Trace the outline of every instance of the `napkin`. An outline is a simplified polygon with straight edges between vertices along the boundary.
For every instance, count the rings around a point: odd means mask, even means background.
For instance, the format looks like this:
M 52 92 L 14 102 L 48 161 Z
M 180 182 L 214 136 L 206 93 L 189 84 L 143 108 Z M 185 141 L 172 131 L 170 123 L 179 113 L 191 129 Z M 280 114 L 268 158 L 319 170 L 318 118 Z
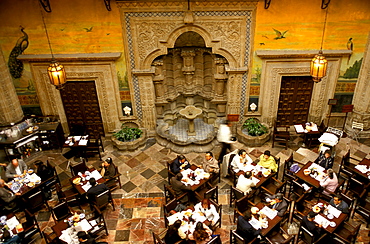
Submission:
M 96 170 L 92 171 L 90 174 L 90 178 L 95 178 L 96 182 L 97 181 L 102 178 L 101 174 Z
M 248 222 L 252 225 L 253 228 L 257 230 L 262 228 L 261 223 L 257 220 L 254 218 L 250 218 L 252 219 Z
M 304 129 L 302 125 L 294 125 L 295 129 L 297 133 L 303 133 L 304 131 Z
M 7 220 L 6 219 L 6 223 L 10 231 L 14 229 L 19 223 L 19 222 L 16 217 L 17 216 L 13 216 L 13 217 Z
M 335 218 L 338 218 L 342 212 L 336 208 L 330 205 L 328 205 L 327 210 L 328 208 L 328 213 L 332 214 Z
M 330 223 L 331 222 L 322 216 L 318 214 L 317 216 L 316 214 L 314 221 L 319 224 L 320 224 L 325 228 L 327 228 Z
M 366 172 L 370 170 L 368 170 L 366 165 L 356 165 L 355 168 L 360 171 L 360 172 L 366 174 L 364 173 L 368 173 Z

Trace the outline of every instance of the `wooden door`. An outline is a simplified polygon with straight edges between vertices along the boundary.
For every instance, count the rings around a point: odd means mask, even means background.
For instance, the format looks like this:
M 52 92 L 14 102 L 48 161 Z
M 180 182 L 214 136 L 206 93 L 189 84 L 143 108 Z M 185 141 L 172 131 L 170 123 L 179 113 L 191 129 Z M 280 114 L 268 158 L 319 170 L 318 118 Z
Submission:
M 307 121 L 309 110 L 313 87 L 314 83 L 311 76 L 283 76 L 282 79 L 280 94 L 278 107 L 277 120 L 277 125 L 282 126 L 288 126 L 296 124 L 308 122 Z
M 61 91 L 61 95 L 67 119 L 70 131 L 72 132 L 75 128 L 79 128 L 79 130 L 85 130 L 80 133 L 88 133 L 91 137 L 95 137 L 98 135 L 104 136 L 104 131 L 96 89 L 95 82 L 93 81 L 87 81 L 81 82 L 75 81 L 68 81 L 65 86 Z

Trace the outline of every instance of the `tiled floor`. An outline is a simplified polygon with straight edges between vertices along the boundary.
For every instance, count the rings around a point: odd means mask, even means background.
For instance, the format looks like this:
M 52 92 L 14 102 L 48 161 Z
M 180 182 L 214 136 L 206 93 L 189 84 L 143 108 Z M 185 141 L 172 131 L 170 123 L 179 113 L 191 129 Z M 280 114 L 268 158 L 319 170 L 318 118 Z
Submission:
M 103 239 L 110 243 L 152 243 L 151 231 L 159 232 L 164 229 L 163 214 L 161 208 L 163 200 L 163 185 L 167 183 L 166 160 L 171 160 L 177 157 L 175 153 L 157 144 L 152 140 L 148 140 L 146 146 L 134 152 L 118 151 L 108 141 L 104 142 L 106 148 L 102 158 L 112 157 L 114 163 L 118 165 L 121 175 L 122 188 L 113 192 L 116 211 L 109 207 L 104 213 L 109 229 L 109 235 Z M 271 148 L 271 141 L 261 147 L 249 148 L 239 143 L 234 144 L 233 147 L 246 149 L 253 159 L 257 158 L 263 151 L 269 149 L 273 155 L 280 157 L 282 162 L 294 152 L 294 159 L 303 163 L 314 160 L 317 156 L 317 148 L 306 149 L 301 147 L 302 141 L 301 137 L 292 136 L 292 140 L 287 151 L 282 147 Z M 222 178 L 219 184 L 219 203 L 223 205 L 222 228 L 217 230 L 217 234 L 221 234 L 222 243 L 229 243 L 229 229 L 236 229 L 232 221 L 232 209 L 228 206 L 230 179 Z M 370 158 L 370 141 L 364 141 L 362 145 L 347 138 L 342 138 L 336 147 L 335 164 L 334 169 L 337 170 L 341 158 L 347 150 L 351 149 L 352 156 L 360 159 L 364 157 Z M 45 151 L 36 157 L 29 159 L 29 164 L 38 159 L 44 160 L 49 159 L 56 164 L 60 179 L 64 184 L 68 184 L 70 173 L 68 169 L 68 159 L 58 152 Z M 50 228 L 54 223 L 49 212 L 41 211 L 38 217 L 41 227 L 46 232 L 51 232 Z M 362 224 L 357 243 L 369 243 L 368 230 L 363 223 L 361 217 L 356 214 L 352 221 Z M 197 164 L 203 159 L 204 154 L 190 153 L 185 155 L 190 162 Z M 99 163 L 99 158 L 89 158 L 89 163 L 96 167 Z M 220 148 L 216 147 L 213 151 L 216 156 L 219 154 Z M 45 243 L 42 239 L 35 243 Z

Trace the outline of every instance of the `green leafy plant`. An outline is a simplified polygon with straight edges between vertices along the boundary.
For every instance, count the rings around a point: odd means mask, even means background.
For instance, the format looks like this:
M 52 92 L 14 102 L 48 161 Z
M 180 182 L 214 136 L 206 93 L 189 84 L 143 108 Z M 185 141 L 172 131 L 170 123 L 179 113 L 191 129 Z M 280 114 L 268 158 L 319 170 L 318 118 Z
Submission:
M 249 136 L 259 136 L 264 134 L 268 132 L 268 130 L 266 126 L 262 125 L 258 119 L 256 118 L 250 118 L 246 119 L 242 126 L 242 129 L 246 129 Z
M 122 126 L 121 130 L 113 134 L 113 136 L 117 138 L 120 141 L 127 142 L 132 141 L 136 139 L 140 138 L 143 132 L 141 129 L 137 128 L 131 128 L 127 126 L 123 125 Z

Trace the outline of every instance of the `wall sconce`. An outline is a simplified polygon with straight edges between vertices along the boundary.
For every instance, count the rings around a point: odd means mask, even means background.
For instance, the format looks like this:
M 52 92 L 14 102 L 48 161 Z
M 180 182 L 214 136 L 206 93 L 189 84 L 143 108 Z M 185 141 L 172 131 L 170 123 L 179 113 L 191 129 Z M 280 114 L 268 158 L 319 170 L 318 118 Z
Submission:
M 254 112 L 255 112 L 255 111 L 257 107 L 258 106 L 254 103 L 251 103 L 250 106 L 251 111 Z
M 126 105 L 123 109 L 126 116 L 130 116 L 131 110 L 131 108 L 127 106 Z

